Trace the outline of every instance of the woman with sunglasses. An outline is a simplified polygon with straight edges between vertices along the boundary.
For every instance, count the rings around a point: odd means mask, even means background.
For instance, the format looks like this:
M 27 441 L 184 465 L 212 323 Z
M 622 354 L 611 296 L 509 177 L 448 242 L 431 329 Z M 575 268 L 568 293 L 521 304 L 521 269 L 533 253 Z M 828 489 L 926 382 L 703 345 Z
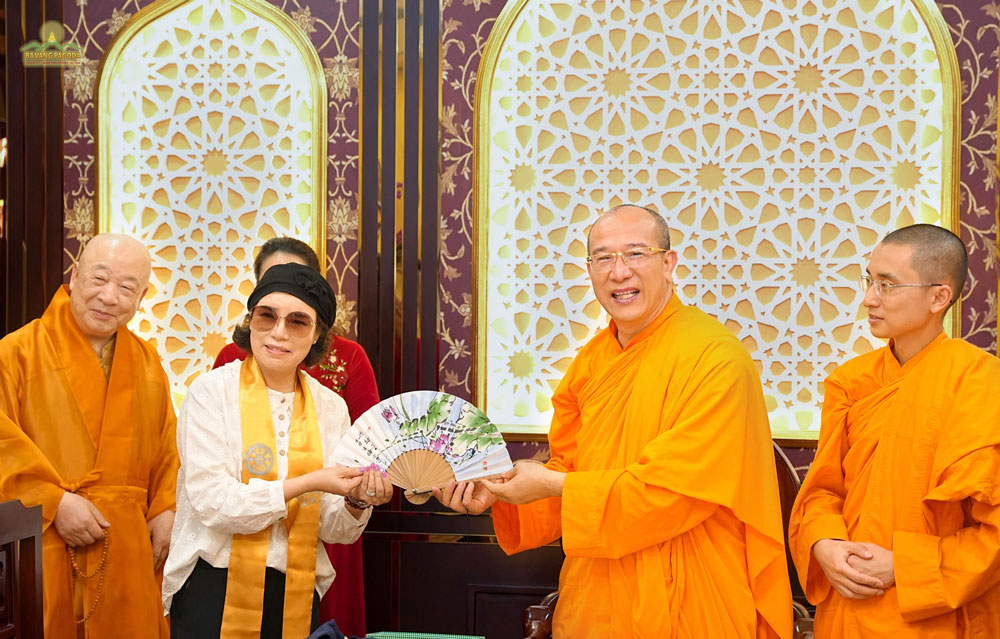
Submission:
M 319 624 L 319 598 L 333 581 L 333 570 L 321 542 L 351 543 L 361 535 L 372 506 L 389 501 L 393 487 L 380 471 L 332 466 L 331 457 L 350 420 L 343 399 L 300 370 L 326 355 L 335 315 L 335 297 L 324 278 L 308 267 L 292 263 L 275 265 L 263 275 L 248 300 L 248 316 L 234 331 L 234 341 L 251 354 L 244 362 L 233 362 L 195 379 L 180 410 L 176 436 L 181 466 L 178 476 L 177 512 L 163 584 L 164 608 L 169 612 L 173 639 L 209 637 L 274 637 L 307 635 Z
M 304 370 L 325 386 L 341 395 L 347 404 L 352 422 L 365 411 L 379 402 L 379 395 L 373 370 L 367 355 L 361 345 L 340 335 L 338 327 L 333 327 L 334 336 L 326 356 Z M 276 237 L 268 240 L 261 246 L 254 261 L 253 268 L 255 277 L 258 281 L 269 268 L 277 264 L 296 263 L 307 266 L 322 275 L 323 271 L 315 251 L 306 243 L 291 237 Z M 217 368 L 227 363 L 246 357 L 247 352 L 232 341 L 218 353 L 213 368 Z M 357 634 L 362 636 L 366 633 L 361 629 L 347 634 Z
M 335 326 L 334 336 L 324 357 L 311 366 L 303 368 L 310 376 L 345 399 L 352 424 L 364 412 L 380 401 L 373 369 L 367 355 L 361 345 L 338 334 Z M 326 544 L 326 549 L 336 574 L 334 583 L 322 598 L 320 605 L 320 622 L 335 619 L 344 634 L 362 636 L 366 635 L 362 543 L 360 539 L 352 544 Z M 268 240 L 260 247 L 253 265 L 254 277 L 258 280 L 275 264 L 296 263 L 306 266 L 322 274 L 318 256 L 308 244 L 292 237 L 275 237 Z M 212 368 L 217 368 L 233 361 L 243 360 L 248 352 L 235 343 L 229 343 L 219 353 Z

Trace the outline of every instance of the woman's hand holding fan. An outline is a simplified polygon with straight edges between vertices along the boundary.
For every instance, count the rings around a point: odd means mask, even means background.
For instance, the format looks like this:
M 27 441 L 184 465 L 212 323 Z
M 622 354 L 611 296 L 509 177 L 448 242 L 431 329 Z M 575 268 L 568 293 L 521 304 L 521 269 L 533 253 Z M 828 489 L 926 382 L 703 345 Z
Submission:
M 341 466 L 333 466 L 313 471 L 296 477 L 286 479 L 283 484 L 284 498 L 286 502 L 290 501 L 308 492 L 318 491 L 342 496 L 347 494 L 363 482 L 363 474 L 361 469 Z
M 364 470 L 363 481 L 348 494 L 355 502 L 373 506 L 381 505 L 390 501 L 393 491 L 393 485 L 387 477 L 385 472 L 372 465 Z

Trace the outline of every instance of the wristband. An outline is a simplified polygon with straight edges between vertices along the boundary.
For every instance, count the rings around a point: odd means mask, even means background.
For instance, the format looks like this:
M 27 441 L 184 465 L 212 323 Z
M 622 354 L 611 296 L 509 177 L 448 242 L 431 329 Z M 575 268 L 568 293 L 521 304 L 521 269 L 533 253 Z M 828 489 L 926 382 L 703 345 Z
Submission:
M 357 510 L 365 510 L 373 507 L 374 505 L 369 503 L 362 500 L 355 500 L 350 494 L 346 494 L 344 498 L 346 504 Z

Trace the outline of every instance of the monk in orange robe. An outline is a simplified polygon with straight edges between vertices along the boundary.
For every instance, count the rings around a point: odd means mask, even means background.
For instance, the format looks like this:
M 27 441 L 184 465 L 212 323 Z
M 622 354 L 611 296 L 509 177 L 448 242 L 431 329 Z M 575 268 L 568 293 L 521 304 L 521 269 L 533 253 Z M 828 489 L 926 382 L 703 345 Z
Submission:
M 964 341 L 944 336 L 943 316 L 962 290 L 967 275 L 967 255 L 961 240 L 946 229 L 918 224 L 891 232 L 874 250 L 862 283 L 872 334 L 889 340 L 888 346 L 846 362 L 827 377 L 818 452 L 794 504 L 789 533 L 789 546 L 806 596 L 817 606 L 815 628 L 816 639 L 889 637 L 896 639 L 1000 638 L 1000 360 Z
M 41 505 L 43 522 L 43 602 L 45 638 L 51 639 L 167 636 L 158 584 L 173 525 L 177 468 L 174 415 L 168 383 L 155 349 L 126 329 L 146 290 L 150 272 L 149 252 L 133 238 L 109 234 L 96 236 L 86 245 L 68 285 L 59 289 L 41 318 L 0 339 L 0 500 L 20 499 L 26 506 Z
M 747 351 L 733 335 L 709 315 L 683 304 L 673 293 L 672 275 L 678 256 L 670 249 L 668 225 L 656 212 L 626 204 L 607 212 L 594 224 L 589 239 L 589 271 L 597 298 L 612 318 L 610 325 L 581 349 L 553 397 L 554 416 L 549 435 L 551 458 L 547 464 L 521 460 L 502 482 L 452 483 L 436 494 L 443 503 L 460 512 L 480 512 L 491 505 L 499 544 L 509 555 L 561 539 L 566 558 L 561 571 L 553 629 L 555 639 L 790 638 L 792 633 L 791 599 L 769 425 L 758 374 Z

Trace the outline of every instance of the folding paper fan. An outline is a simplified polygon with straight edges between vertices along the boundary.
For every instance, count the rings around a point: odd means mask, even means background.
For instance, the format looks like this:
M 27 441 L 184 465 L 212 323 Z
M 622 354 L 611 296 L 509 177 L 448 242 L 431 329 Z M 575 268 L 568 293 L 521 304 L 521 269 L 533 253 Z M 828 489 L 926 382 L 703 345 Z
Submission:
M 384 470 L 393 484 L 403 489 L 405 497 L 412 503 L 424 503 L 429 499 L 432 487 L 442 487 L 451 479 L 462 481 L 496 475 L 513 467 L 504 441 L 498 429 L 481 410 L 463 399 L 444 393 L 432 391 L 412 391 L 386 399 L 362 414 L 344 436 L 334 454 L 336 463 L 347 466 L 365 466 L 373 463 Z

